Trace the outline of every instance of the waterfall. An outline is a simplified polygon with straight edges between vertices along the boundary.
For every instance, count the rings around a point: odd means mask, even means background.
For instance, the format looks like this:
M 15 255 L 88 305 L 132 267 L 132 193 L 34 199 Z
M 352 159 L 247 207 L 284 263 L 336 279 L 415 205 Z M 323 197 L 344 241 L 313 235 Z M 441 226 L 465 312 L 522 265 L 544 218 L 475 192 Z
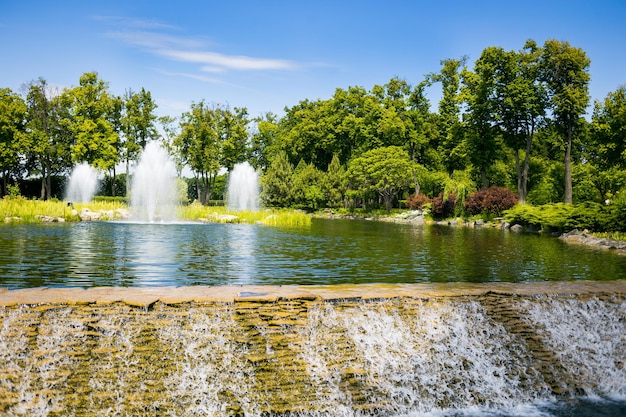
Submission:
M 288 299 L 270 303 L 249 301 L 166 304 L 159 302 L 148 308 L 137 308 L 123 303 L 0 307 L 0 414 L 10 416 L 45 415 L 179 415 L 244 416 L 262 415 L 343 416 L 366 415 L 412 416 L 425 415 L 550 415 L 548 405 L 579 398 L 598 397 L 623 401 L 626 396 L 626 298 L 622 295 L 509 296 L 489 294 L 477 296 L 437 297 L 426 299 L 407 297 L 365 301 L 357 299 L 334 300 Z

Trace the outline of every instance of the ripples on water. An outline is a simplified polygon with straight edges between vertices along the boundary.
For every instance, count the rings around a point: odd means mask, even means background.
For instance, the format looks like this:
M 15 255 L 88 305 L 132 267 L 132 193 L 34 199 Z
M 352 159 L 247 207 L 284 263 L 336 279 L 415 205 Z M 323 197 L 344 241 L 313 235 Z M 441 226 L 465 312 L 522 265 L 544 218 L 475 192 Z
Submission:
M 566 280 L 586 279 L 595 280 L 626 279 L 626 257 L 591 248 L 571 246 L 548 236 L 518 234 L 499 230 L 407 225 L 367 221 L 315 220 L 310 228 L 282 228 L 243 224 L 141 224 L 105 222 L 44 225 L 6 225 L 0 228 L 0 286 L 15 288 L 45 286 L 151 286 L 164 285 L 289 284 L 402 283 L 464 281 L 468 282 Z

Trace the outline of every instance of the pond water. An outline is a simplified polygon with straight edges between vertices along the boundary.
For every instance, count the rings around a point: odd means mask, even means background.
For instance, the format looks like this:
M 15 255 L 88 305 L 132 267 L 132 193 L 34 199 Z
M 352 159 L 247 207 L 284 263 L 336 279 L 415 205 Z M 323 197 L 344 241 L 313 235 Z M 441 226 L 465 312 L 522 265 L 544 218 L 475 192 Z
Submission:
M 520 234 L 494 229 L 477 229 L 427 225 L 423 226 L 367 221 L 314 219 L 310 227 L 282 228 L 243 224 L 143 224 L 104 222 L 33 225 L 7 225 L 0 227 L 0 286 L 14 289 L 32 287 L 153 286 L 218 285 L 234 284 L 257 285 L 376 283 L 531 281 L 558 280 L 605 280 L 626 279 L 626 257 L 604 250 L 569 245 L 555 238 L 533 234 Z

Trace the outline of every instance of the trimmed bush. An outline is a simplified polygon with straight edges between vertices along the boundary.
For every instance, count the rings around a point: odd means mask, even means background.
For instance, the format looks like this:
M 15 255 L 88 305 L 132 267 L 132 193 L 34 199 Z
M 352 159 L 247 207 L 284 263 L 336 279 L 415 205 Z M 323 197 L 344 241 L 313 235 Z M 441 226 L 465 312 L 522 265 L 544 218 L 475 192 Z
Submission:
M 470 213 L 474 215 L 485 213 L 489 213 L 493 215 L 500 216 L 504 210 L 508 210 L 517 204 L 517 197 L 514 192 L 504 187 L 499 187 L 493 186 L 487 189 L 483 189 L 469 195 L 465 201 L 465 209 Z
M 431 201 L 429 197 L 425 195 L 420 193 L 421 194 L 413 194 L 408 197 L 406 201 L 407 207 L 413 210 L 422 210 L 425 205 L 430 203 Z
M 454 215 L 456 203 L 456 197 L 453 193 L 448 195 L 447 199 L 444 199 L 443 194 L 440 195 L 432 199 L 431 213 L 433 217 L 438 219 L 442 219 L 455 216 Z

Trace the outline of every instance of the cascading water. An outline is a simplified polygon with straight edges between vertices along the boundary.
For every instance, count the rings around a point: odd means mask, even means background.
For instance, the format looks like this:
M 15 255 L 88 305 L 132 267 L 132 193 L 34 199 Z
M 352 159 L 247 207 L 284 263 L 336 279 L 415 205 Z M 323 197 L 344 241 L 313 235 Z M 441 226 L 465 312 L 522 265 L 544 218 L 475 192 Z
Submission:
M 99 185 L 97 170 L 85 162 L 83 162 L 73 168 L 72 172 L 69 178 L 67 187 L 65 193 L 65 200 L 68 201 L 82 203 L 88 203 L 92 201 Z
M 36 415 L 105 415 L 320 416 L 524 416 L 583 415 L 566 411 L 569 403 L 579 404 L 587 395 L 623 401 L 626 396 L 625 339 L 626 298 L 603 294 L 595 296 L 464 296 L 421 299 L 408 297 L 363 302 L 357 299 L 328 302 L 308 299 L 287 299 L 272 303 L 246 301 L 169 304 L 158 303 L 149 308 L 136 308 L 121 303 L 0 307 L 0 414 L 9 416 Z
M 227 196 L 227 207 L 232 210 L 241 211 L 247 210 L 250 211 L 255 211 L 259 209 L 259 178 L 258 174 L 248 162 L 236 164 L 229 176 Z
M 158 142 L 154 141 L 147 144 L 139 160 L 132 177 L 131 200 L 131 211 L 133 220 L 143 222 L 168 222 L 176 220 L 177 195 L 176 176 L 176 169 L 167 152 Z

